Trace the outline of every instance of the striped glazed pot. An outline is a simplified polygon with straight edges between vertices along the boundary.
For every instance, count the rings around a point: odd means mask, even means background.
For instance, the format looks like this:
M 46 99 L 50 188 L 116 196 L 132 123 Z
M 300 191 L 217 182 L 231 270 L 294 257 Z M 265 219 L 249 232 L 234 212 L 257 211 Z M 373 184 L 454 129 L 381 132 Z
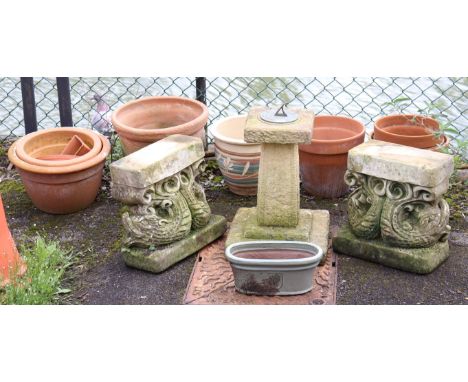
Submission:
M 232 192 L 239 195 L 257 195 L 258 172 L 260 157 L 260 145 L 248 143 L 244 142 L 244 131 L 247 115 L 241 115 L 223 118 L 213 125 L 211 131 L 214 137 L 215 149 L 215 155 L 220 169 L 227 185 Z

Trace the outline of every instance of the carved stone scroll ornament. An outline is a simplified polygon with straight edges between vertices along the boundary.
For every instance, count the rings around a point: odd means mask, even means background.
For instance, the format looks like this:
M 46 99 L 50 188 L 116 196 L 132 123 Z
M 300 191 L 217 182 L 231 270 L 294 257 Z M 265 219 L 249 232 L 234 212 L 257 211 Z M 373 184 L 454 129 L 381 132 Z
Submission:
M 357 187 L 349 197 L 348 206 L 349 223 L 354 234 L 359 237 L 367 239 L 373 239 L 381 236 L 384 241 L 394 246 L 406 248 L 418 248 L 431 246 L 438 241 L 446 241 L 450 230 L 448 223 L 449 215 L 449 207 L 447 203 L 441 196 L 436 194 L 431 188 L 413 185 L 407 183 L 395 182 L 347 170 L 345 180 L 348 185 Z
M 133 245 L 147 247 L 167 244 L 181 239 L 188 235 L 191 229 L 197 229 L 206 226 L 210 219 L 211 211 L 206 199 L 202 186 L 197 183 L 195 179 L 199 172 L 202 160 L 200 160 L 176 174 L 159 182 L 152 186 L 147 188 L 143 196 L 138 199 L 144 203 L 133 206 L 129 206 L 127 211 L 121 216 L 126 233 L 125 245 Z
M 350 186 L 357 186 L 350 196 L 348 202 L 348 216 L 350 225 L 353 232 L 356 236 L 367 239 L 373 239 L 380 236 L 380 220 L 383 204 L 385 200 L 385 180 L 350 171 L 348 170 L 345 175 L 345 182 Z
M 203 158 L 180 172 L 181 182 L 181 192 L 187 203 L 192 216 L 192 229 L 196 229 L 201 228 L 207 225 L 210 219 L 211 214 L 211 210 L 207 202 L 203 187 L 196 182 L 196 178 L 204 169 Z

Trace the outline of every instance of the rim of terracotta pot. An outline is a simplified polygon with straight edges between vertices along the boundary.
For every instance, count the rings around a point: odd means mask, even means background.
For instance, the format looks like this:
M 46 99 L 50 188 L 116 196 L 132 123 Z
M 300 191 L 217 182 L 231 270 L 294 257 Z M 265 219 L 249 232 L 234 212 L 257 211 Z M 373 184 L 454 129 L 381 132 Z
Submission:
M 90 129 L 75 127 L 58 127 L 56 128 L 50 128 L 31 133 L 24 136 L 16 141 L 16 154 L 19 159 L 33 165 L 51 167 L 58 167 L 71 165 L 87 161 L 101 152 L 103 147 L 103 142 L 100 137 L 102 135 Z M 39 137 L 43 137 L 49 135 L 51 136 L 55 134 L 62 134 L 65 133 L 70 133 L 70 140 L 75 135 L 83 135 L 91 139 L 93 143 L 93 146 L 89 152 L 81 156 L 72 159 L 52 160 L 37 159 L 26 152 L 26 146 Z
M 169 135 L 176 134 L 191 135 L 200 129 L 196 127 L 200 124 L 204 127 L 208 119 L 209 112 L 207 107 L 199 101 L 184 97 L 172 96 L 150 96 L 130 101 L 120 106 L 112 113 L 111 118 L 115 131 L 120 135 L 122 135 L 128 138 L 135 137 L 144 142 L 158 137 L 162 135 Z M 200 114 L 195 118 L 185 123 L 169 127 L 150 129 L 142 129 L 132 127 L 122 122 L 119 118 L 121 113 L 137 105 L 143 105 L 157 101 L 161 101 L 171 103 L 184 103 L 187 105 L 199 107 Z
M 245 123 L 247 119 L 248 114 L 242 114 L 235 116 L 231 116 L 225 117 L 215 122 L 210 130 L 214 138 L 229 144 L 248 146 L 261 146 L 257 143 L 251 143 L 245 142 L 245 140 L 224 134 L 221 132 L 219 130 L 222 125 L 227 123 L 231 121 L 240 120 L 244 120 L 244 129 L 245 127 Z
M 374 127 L 381 130 L 391 126 L 404 125 L 410 125 L 414 126 L 423 127 L 433 130 L 438 130 L 440 125 L 437 120 L 428 116 L 421 115 L 417 114 L 395 114 L 393 115 L 387 115 L 381 116 L 376 119 L 374 123 Z M 422 137 L 433 134 L 425 134 L 420 136 Z M 424 125 L 425 121 L 429 122 L 429 125 Z M 416 124 L 412 122 L 416 118 Z
M 448 136 L 444 135 L 442 135 L 441 138 L 441 143 L 432 147 L 424 148 L 424 150 L 429 150 L 436 151 L 442 148 L 448 147 L 450 143 L 450 139 Z M 375 140 L 374 135 L 374 131 L 372 131 L 372 133 L 370 135 L 370 139 Z
M 440 123 L 433 118 L 426 116 L 415 114 L 396 114 L 392 115 L 382 116 L 376 119 L 374 123 L 374 134 L 376 130 L 381 135 L 380 140 L 389 141 L 395 143 L 400 143 L 401 140 L 407 140 L 411 142 L 413 147 L 420 148 L 430 148 L 432 143 L 440 143 L 441 140 L 434 137 L 433 133 L 422 134 L 418 135 L 406 135 L 394 133 L 387 130 L 388 128 L 393 127 L 406 126 L 412 128 L 408 126 L 420 127 L 434 131 L 439 130 Z M 416 123 L 411 121 L 416 120 Z M 424 123 L 430 123 L 427 125 Z
M 102 143 L 102 150 L 95 156 L 86 161 L 69 165 L 57 166 L 41 166 L 28 163 L 18 157 L 16 151 L 17 142 L 14 142 L 10 147 L 8 151 L 8 157 L 11 163 L 20 169 L 30 172 L 40 174 L 66 174 L 81 171 L 89 168 L 105 160 L 110 152 L 111 148 L 109 140 L 102 135 L 98 135 Z
M 347 116 L 339 115 L 316 115 L 314 121 L 314 129 L 311 143 L 307 144 L 300 144 L 298 150 L 312 154 L 333 155 L 347 153 L 352 148 L 364 141 L 365 133 L 365 126 L 361 121 Z M 337 127 L 348 130 L 351 130 L 354 134 L 345 138 L 335 139 L 314 139 L 314 130 L 322 124 L 326 127 L 331 122 Z

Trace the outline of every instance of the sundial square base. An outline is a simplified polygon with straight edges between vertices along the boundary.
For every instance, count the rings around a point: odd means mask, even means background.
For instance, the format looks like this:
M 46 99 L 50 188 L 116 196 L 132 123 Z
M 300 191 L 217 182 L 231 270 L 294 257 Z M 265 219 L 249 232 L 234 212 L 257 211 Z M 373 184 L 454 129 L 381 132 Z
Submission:
M 392 246 L 385 243 L 380 239 L 368 240 L 370 239 L 362 239 L 354 235 L 348 225 L 341 229 L 333 240 L 333 249 L 335 252 L 377 263 L 390 267 L 413 273 L 424 274 L 431 273 L 447 259 L 449 255 L 449 246 L 447 241 L 443 242 L 438 242 L 430 247 L 424 248 L 404 248 Z
M 143 248 L 131 248 L 123 252 L 123 258 L 126 264 L 131 267 L 136 268 L 155 273 L 160 273 L 185 258 L 197 252 L 204 247 L 224 234 L 227 228 L 227 221 L 223 216 L 215 215 L 211 215 L 210 220 L 205 227 L 191 231 L 187 236 L 182 239 L 167 245 L 163 245 L 156 248 L 156 250 L 151 250 Z
M 256 219 L 257 215 L 257 207 L 252 208 L 239 208 L 231 224 L 228 236 L 226 242 L 226 247 L 234 243 L 246 241 L 265 240 L 306 241 L 317 245 L 323 250 L 324 254 L 321 264 L 325 262 L 328 245 L 329 227 L 330 218 L 328 210 L 317 210 L 299 209 L 300 218 L 298 227 L 292 227 L 263 226 L 259 225 Z

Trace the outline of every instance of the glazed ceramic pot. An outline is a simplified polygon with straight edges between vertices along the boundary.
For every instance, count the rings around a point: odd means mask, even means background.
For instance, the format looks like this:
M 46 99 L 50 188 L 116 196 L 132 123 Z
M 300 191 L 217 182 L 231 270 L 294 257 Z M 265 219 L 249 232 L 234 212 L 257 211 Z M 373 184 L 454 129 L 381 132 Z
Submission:
M 121 106 L 112 113 L 112 123 L 121 140 L 124 151 L 127 155 L 139 149 L 168 136 L 175 134 L 189 135 L 198 137 L 205 141 L 205 132 L 204 128 L 208 119 L 208 109 L 204 104 L 198 101 L 183 97 L 165 96 L 156 96 L 143 98 L 129 102 Z
M 16 154 L 19 159 L 31 164 L 41 166 L 54 166 L 52 167 L 66 166 L 87 161 L 102 151 L 102 142 L 99 134 L 90 129 L 70 127 L 60 127 L 56 128 L 51 128 L 28 134 L 17 141 L 16 146 Z M 82 155 L 68 155 L 61 153 L 64 149 L 70 147 L 70 143 L 73 143 L 77 139 L 88 148 Z M 80 147 L 76 146 L 76 149 L 72 151 L 76 154 L 80 154 Z
M 214 138 L 215 154 L 219 167 L 228 186 L 231 192 L 240 195 L 256 195 L 257 193 L 259 163 L 260 159 L 260 144 L 245 143 L 244 138 L 244 132 L 247 115 L 241 115 L 223 118 L 213 125 L 211 131 Z
M 310 144 L 303 144 L 299 145 L 300 170 L 303 187 L 309 194 L 324 198 L 336 198 L 341 196 L 347 192 L 348 188 L 344 181 L 344 177 L 347 167 L 347 161 L 348 151 L 352 148 L 364 142 L 365 134 L 365 127 L 360 121 L 344 116 L 315 116 L 312 140 Z
M 97 155 L 85 161 L 59 166 L 46 166 L 31 164 L 19 158 L 17 154 L 16 147 L 24 137 L 12 145 L 8 152 L 9 159 L 16 167 L 21 177 L 28 195 L 36 207 L 42 211 L 54 214 L 67 214 L 81 210 L 89 206 L 95 199 L 101 184 L 103 168 L 107 156 L 111 148 L 109 141 L 102 135 L 96 133 L 101 142 L 102 148 Z M 63 162 L 71 163 L 74 159 L 70 159 Z
M 423 116 L 407 114 L 409 115 L 394 115 L 381 117 L 376 120 L 374 126 L 374 139 L 413 147 L 418 148 L 426 149 L 437 146 L 443 142 L 443 137 L 436 137 L 433 133 L 439 129 L 439 122 L 432 118 Z

